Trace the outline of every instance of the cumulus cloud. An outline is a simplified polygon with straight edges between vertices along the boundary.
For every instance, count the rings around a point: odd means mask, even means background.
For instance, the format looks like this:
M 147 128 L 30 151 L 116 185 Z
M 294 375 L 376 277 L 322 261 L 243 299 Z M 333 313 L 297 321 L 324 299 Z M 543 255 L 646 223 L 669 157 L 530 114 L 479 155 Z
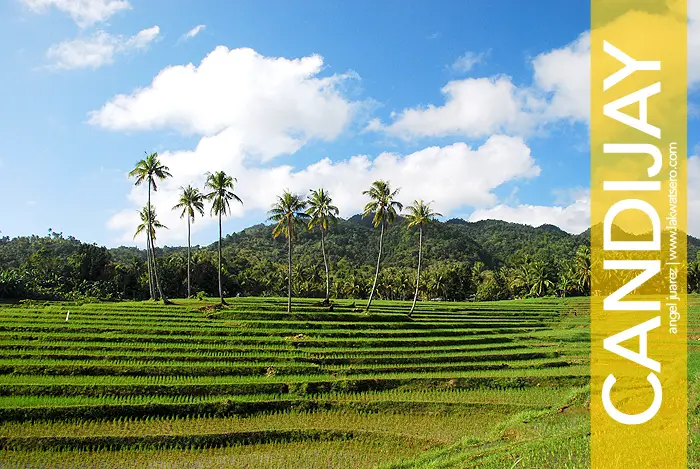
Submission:
M 193 38 L 206 28 L 206 25 L 200 24 L 185 33 L 181 38 L 183 40 L 187 40 Z
M 281 191 L 287 189 L 303 194 L 322 184 L 332 195 L 343 216 L 350 216 L 361 211 L 365 201 L 361 194 L 375 179 L 388 179 L 394 187 L 401 187 L 400 200 L 409 203 L 415 199 L 435 200 L 435 209 L 446 215 L 466 207 L 490 206 L 498 202 L 493 190 L 508 181 L 536 177 L 540 171 L 527 146 L 520 138 L 498 135 L 493 136 L 476 149 L 462 142 L 442 147 L 431 147 L 406 155 L 383 153 L 374 158 L 364 155 L 354 156 L 342 161 L 332 161 L 326 158 L 299 170 L 287 165 L 260 167 L 248 164 L 244 155 L 243 135 L 239 132 L 229 129 L 213 137 L 204 137 L 194 151 L 167 152 L 160 155 L 162 162 L 169 167 L 174 177 L 162 183 L 153 198 L 160 220 L 172 229 L 159 235 L 159 240 L 183 240 L 183 230 L 173 230 L 180 225 L 178 214 L 169 210 L 177 203 L 179 186 L 191 183 L 203 187 L 204 172 L 222 169 L 237 178 L 236 192 L 244 201 L 244 206 L 232 204 L 232 217 L 240 217 L 247 213 L 261 213 L 267 210 Z M 134 187 L 128 197 L 133 208 L 116 213 L 109 221 L 108 226 L 122 233 L 121 241 L 129 241 L 137 222 L 136 209 L 144 204 L 146 193 L 144 187 Z M 197 230 L 216 220 L 207 218 L 196 223 Z
M 265 57 L 248 48 L 234 49 L 219 46 L 196 66 L 192 64 L 174 66 L 163 69 L 148 86 L 128 94 L 116 96 L 100 109 L 91 113 L 89 122 L 107 129 L 120 130 L 174 129 L 189 134 L 212 136 L 227 129 L 237 129 L 244 152 L 267 160 L 281 154 L 293 153 L 311 139 L 333 140 L 345 129 L 360 104 L 351 102 L 342 95 L 340 88 L 349 79 L 357 76 L 352 73 L 322 77 L 318 76 L 323 66 L 323 59 L 317 55 L 294 59 L 275 57 Z
M 544 105 L 529 92 L 521 90 L 514 85 L 510 77 L 500 76 L 487 78 L 473 78 L 451 81 L 441 90 L 445 98 L 445 104 L 441 106 L 429 105 L 425 107 L 406 109 L 397 113 L 393 123 L 383 128 L 377 121 L 370 130 L 384 129 L 390 134 L 404 138 L 454 135 L 461 135 L 473 138 L 483 137 L 497 133 L 521 134 L 527 132 L 534 124 L 531 114 Z
M 474 66 L 482 62 L 488 54 L 488 52 L 484 52 L 478 53 L 471 51 L 467 51 L 461 56 L 456 59 L 450 67 L 453 71 L 462 73 L 470 71 Z
M 532 85 L 518 86 L 506 75 L 455 80 L 448 82 L 441 90 L 445 98 L 444 104 L 410 108 L 392 114 L 392 123 L 384 124 L 377 120 L 371 122 L 368 131 L 382 131 L 407 139 L 417 137 L 439 137 L 453 135 L 477 138 L 500 132 L 512 135 L 526 135 L 544 124 L 561 119 L 587 122 L 589 117 L 589 68 L 590 38 L 586 32 L 567 46 L 540 54 L 532 60 L 533 74 Z M 483 59 L 484 54 L 467 53 L 455 62 L 451 68 L 466 71 Z
M 520 204 L 512 206 L 501 204 L 491 208 L 475 210 L 471 215 L 468 221 L 476 221 L 488 219 L 495 219 L 530 225 L 537 227 L 543 224 L 552 224 L 570 233 L 577 234 L 582 232 L 590 227 L 590 194 L 586 191 L 581 191 L 574 201 L 567 205 L 561 205 L 547 206 Z
M 42 13 L 53 7 L 69 15 L 79 27 L 85 28 L 106 20 L 117 12 L 125 10 L 131 9 L 130 3 L 126 0 L 22 0 L 30 9 L 36 12 Z
M 516 86 L 509 77 L 497 76 L 449 81 L 441 90 L 445 98 L 444 104 L 404 109 L 392 115 L 392 122 L 384 124 L 377 120 L 367 130 L 382 131 L 405 138 L 453 135 L 479 137 L 498 131 L 514 135 L 526 135 L 532 130 L 560 120 L 588 123 L 590 114 L 590 33 L 586 31 L 573 41 L 565 46 L 541 53 L 531 60 L 533 75 L 531 84 Z M 688 78 L 690 86 L 696 86 L 700 81 L 700 2 L 688 2 Z M 475 55 L 466 54 L 462 63 L 466 67 L 473 66 Z
M 590 34 L 587 32 L 582 34 L 573 42 L 562 48 L 538 55 L 532 62 L 534 70 L 534 80 L 536 88 L 547 94 L 549 98 L 548 103 L 540 120 L 569 119 L 577 121 L 588 122 L 590 114 Z
M 568 45 L 538 54 L 532 61 L 533 79 L 530 85 L 516 87 L 509 79 L 496 77 L 450 81 L 443 89 L 445 104 L 438 106 L 432 105 L 422 108 L 410 108 L 399 112 L 393 122 L 387 125 L 376 122 L 367 130 L 383 130 L 406 137 L 418 137 L 451 135 L 480 136 L 493 127 L 510 134 L 522 135 L 537 127 L 560 120 L 588 123 L 590 115 L 590 33 L 586 31 Z M 688 2 L 688 80 L 690 86 L 696 86 L 700 81 L 700 1 Z M 491 102 L 494 98 L 496 105 L 505 106 L 505 112 L 493 112 Z M 486 116 L 483 122 L 473 116 Z M 464 65 L 471 64 L 468 54 Z M 483 93 L 483 100 L 478 94 Z
M 576 188 L 569 189 L 552 191 L 556 197 L 554 206 L 542 206 L 521 204 L 513 205 L 500 204 L 494 207 L 476 210 L 470 217 L 469 221 L 475 221 L 487 219 L 495 219 L 538 226 L 545 223 L 555 225 L 571 233 L 580 233 L 590 226 L 590 189 Z M 694 155 L 688 158 L 687 169 L 687 179 L 688 197 L 687 201 L 688 213 L 688 232 L 695 237 L 700 236 L 700 155 Z
M 104 31 L 99 31 L 88 37 L 65 41 L 51 47 L 47 52 L 47 56 L 52 62 L 51 68 L 67 70 L 85 68 L 96 69 L 113 63 L 117 55 L 145 49 L 158 37 L 160 30 L 157 25 L 151 28 L 145 29 L 130 37 L 112 35 Z

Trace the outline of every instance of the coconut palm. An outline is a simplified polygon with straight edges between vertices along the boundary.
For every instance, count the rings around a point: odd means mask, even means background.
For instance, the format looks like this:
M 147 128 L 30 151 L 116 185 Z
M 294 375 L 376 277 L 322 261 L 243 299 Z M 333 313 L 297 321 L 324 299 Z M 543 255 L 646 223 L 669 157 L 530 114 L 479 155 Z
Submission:
M 274 239 L 284 234 L 288 242 L 288 300 L 287 311 L 291 313 L 292 283 L 292 249 L 293 241 L 299 231 L 304 229 L 308 225 L 309 215 L 304 211 L 308 204 L 303 197 L 285 190 L 284 193 L 279 197 L 268 213 L 270 221 L 276 222 L 272 232 Z
M 156 180 L 163 180 L 172 176 L 169 172 L 169 168 L 161 164 L 157 152 L 150 154 L 146 153 L 146 157 L 138 162 L 135 167 L 129 174 L 130 177 L 136 178 L 135 185 L 138 186 L 145 182 L 148 184 L 148 194 L 147 207 L 152 207 L 151 200 L 151 189 L 157 192 L 157 184 Z M 149 240 L 153 229 L 147 229 L 147 244 L 150 246 L 151 252 L 149 257 L 147 253 L 147 260 L 149 263 L 149 286 L 151 290 L 151 298 L 154 298 L 153 282 L 151 276 L 153 271 L 153 275 L 157 280 L 157 272 L 154 271 L 157 267 L 155 260 L 155 252 L 152 250 L 153 240 Z M 156 286 L 166 304 L 167 300 L 163 297 L 160 287 L 156 279 Z
M 221 273 L 222 269 L 222 216 L 230 213 L 230 200 L 236 200 L 242 204 L 242 200 L 233 192 L 235 183 L 237 179 L 228 175 L 223 171 L 219 171 L 214 173 L 206 172 L 206 178 L 205 189 L 209 189 L 212 191 L 203 196 L 208 200 L 212 201 L 211 214 L 218 215 L 219 227 L 218 256 L 218 277 L 220 300 L 222 305 L 226 304 L 223 294 Z
M 415 292 L 412 305 L 408 315 L 410 318 L 414 310 L 418 296 L 420 279 L 423 237 L 423 227 L 435 221 L 436 217 L 443 215 L 433 211 L 430 206 L 430 203 L 426 203 L 422 200 L 415 200 L 412 205 L 407 208 L 407 212 L 406 218 L 408 221 L 408 229 L 418 226 L 419 230 L 419 245 L 417 271 Z
M 381 227 L 379 245 L 379 250 L 374 281 L 366 308 L 367 313 L 369 311 L 376 288 L 380 267 L 384 232 L 387 226 L 395 221 L 398 213 L 402 210 L 403 206 L 400 202 L 394 200 L 400 189 L 392 191 L 388 181 L 379 180 L 373 182 L 369 190 L 363 191 L 363 195 L 369 196 L 371 201 L 365 205 L 362 218 L 373 214 L 373 224 L 374 228 Z
M 157 219 L 155 208 L 150 205 L 148 205 L 139 212 L 141 221 L 141 223 L 137 228 L 134 238 L 144 231 L 147 233 L 147 240 L 150 240 L 151 258 L 152 256 L 154 280 L 160 296 L 165 304 L 171 304 L 171 302 L 167 299 L 163 293 L 158 279 L 157 268 L 157 262 L 155 249 L 156 229 L 159 228 L 163 228 L 168 229 L 165 225 L 161 224 Z
M 550 279 L 547 270 L 547 266 L 543 261 L 537 260 L 530 265 L 531 288 L 529 293 L 531 297 L 541 297 L 545 295 L 548 289 L 554 286 L 554 284 Z
M 203 194 L 197 189 L 189 185 L 186 187 L 181 187 L 181 192 L 178 204 L 173 207 L 173 210 L 183 209 L 179 218 L 187 217 L 187 237 L 188 241 L 187 260 L 187 296 L 191 298 L 191 285 L 190 274 L 191 268 L 190 264 L 191 260 L 191 223 L 194 223 L 196 212 L 203 216 L 204 214 Z
M 587 245 L 582 245 L 577 248 L 574 260 L 574 279 L 577 284 L 580 291 L 585 295 L 589 294 L 591 285 L 591 273 L 592 269 L 591 262 L 591 254 L 590 249 Z
M 329 268 L 325 248 L 325 238 L 324 233 L 329 229 L 329 225 L 336 222 L 339 211 L 337 207 L 332 204 L 332 199 L 328 193 L 322 188 L 316 190 L 312 190 L 308 200 L 309 207 L 306 213 L 311 217 L 308 227 L 311 231 L 315 226 L 319 227 L 321 234 L 321 248 L 323 256 L 326 278 L 326 294 L 325 299 L 327 304 L 329 302 L 330 290 L 330 281 Z

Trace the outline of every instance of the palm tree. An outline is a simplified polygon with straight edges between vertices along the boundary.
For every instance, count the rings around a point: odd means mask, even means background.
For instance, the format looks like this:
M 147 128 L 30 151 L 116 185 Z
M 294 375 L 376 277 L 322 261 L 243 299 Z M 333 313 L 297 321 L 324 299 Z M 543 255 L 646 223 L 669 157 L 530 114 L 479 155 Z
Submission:
M 180 218 L 187 216 L 188 239 L 187 262 L 187 297 L 191 297 L 190 265 L 191 251 L 191 223 L 194 223 L 196 211 L 202 216 L 204 215 L 203 194 L 197 189 L 189 185 L 186 188 L 181 186 L 181 191 L 179 203 L 173 207 L 173 210 L 182 209 Z
M 574 279 L 578 285 L 579 290 L 585 295 L 590 294 L 591 280 L 591 272 L 592 268 L 591 263 L 591 256 L 590 249 L 587 245 L 582 245 L 577 248 L 574 261 Z
M 544 296 L 548 289 L 552 287 L 554 284 L 549 278 L 546 265 L 543 261 L 537 260 L 530 265 L 531 279 L 531 283 L 530 296 L 535 297 L 540 297 Z
M 326 275 L 326 293 L 325 300 L 328 304 L 330 293 L 330 280 L 329 269 L 325 249 L 324 233 L 329 229 L 329 224 L 337 222 L 337 216 L 339 212 L 338 208 L 332 204 L 332 199 L 328 193 L 322 188 L 315 190 L 311 190 L 311 194 L 308 200 L 309 207 L 306 213 L 311 217 L 308 227 L 311 231 L 315 226 L 319 227 L 321 234 L 321 247 Z
M 212 202 L 211 215 L 218 215 L 219 227 L 218 256 L 218 278 L 221 305 L 226 305 L 223 294 L 221 273 L 222 269 L 222 216 L 227 215 L 230 211 L 230 200 L 236 200 L 242 204 L 242 200 L 233 192 L 234 188 L 234 183 L 238 181 L 236 178 L 229 176 L 223 171 L 219 171 L 215 173 L 206 172 L 207 179 L 205 185 L 205 189 L 211 189 L 211 192 L 207 193 L 204 197 Z
M 418 293 L 420 277 L 422 253 L 423 233 L 423 227 L 435 221 L 435 217 L 442 216 L 441 214 L 433 211 L 430 206 L 430 203 L 425 203 L 422 199 L 414 201 L 412 205 L 407 208 L 408 212 L 406 216 L 408 222 L 408 230 L 418 225 L 419 231 L 419 246 L 416 285 L 415 292 L 412 305 L 408 315 L 410 318 L 415 308 Z
M 137 228 L 134 238 L 144 231 L 147 233 L 147 240 L 150 240 L 150 247 L 153 265 L 153 270 L 155 282 L 160 296 L 166 305 L 171 303 L 164 295 L 160 286 L 157 273 L 157 268 L 155 249 L 156 228 L 163 228 L 168 229 L 165 225 L 161 224 L 157 219 L 156 213 L 154 207 L 148 205 L 140 211 L 141 224 Z
M 298 230 L 302 230 L 308 225 L 309 215 L 303 210 L 307 207 L 307 203 L 302 196 L 285 191 L 277 200 L 268 213 L 270 221 L 276 222 L 272 232 L 274 239 L 284 234 L 288 242 L 288 303 L 287 311 L 291 313 L 292 283 L 292 247 L 293 241 L 297 234 Z
M 151 187 L 155 193 L 157 189 L 156 179 L 163 180 L 172 176 L 169 172 L 169 168 L 161 164 L 157 153 L 146 154 L 146 158 L 139 161 L 133 170 L 129 173 L 129 177 L 136 177 L 135 185 L 139 187 L 145 180 L 148 185 L 148 196 L 147 207 L 152 207 L 151 200 Z M 155 298 L 151 276 L 152 269 L 156 281 L 156 285 L 161 297 L 163 298 L 164 303 L 169 303 L 163 295 L 157 280 L 157 272 L 155 272 L 157 266 L 155 262 L 155 253 L 153 250 L 153 241 L 150 237 L 153 231 L 151 226 L 147 231 L 147 244 L 150 245 L 151 253 L 149 258 L 147 253 L 147 260 L 149 263 L 149 284 L 151 291 L 151 298 Z M 151 263 L 153 264 L 151 269 Z
M 374 281 L 373 285 L 366 308 L 367 313 L 369 311 L 376 288 L 379 273 L 382 250 L 384 230 L 387 225 L 393 223 L 398 213 L 402 210 L 403 206 L 400 202 L 393 200 L 401 189 L 397 189 L 392 192 L 388 181 L 378 180 L 373 183 L 368 191 L 363 191 L 363 195 L 368 195 L 371 201 L 365 205 L 362 218 L 367 216 L 373 214 L 373 226 L 376 228 L 381 226 L 379 246 L 379 251 Z

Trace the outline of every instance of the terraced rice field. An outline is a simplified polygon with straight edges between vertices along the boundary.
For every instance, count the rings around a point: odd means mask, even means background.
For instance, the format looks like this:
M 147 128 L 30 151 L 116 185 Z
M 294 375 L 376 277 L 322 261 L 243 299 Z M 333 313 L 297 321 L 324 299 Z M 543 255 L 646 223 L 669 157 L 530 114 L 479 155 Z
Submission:
M 423 303 L 412 319 L 407 318 L 408 303 L 378 301 L 370 316 L 356 311 L 350 301 L 337 301 L 333 312 L 311 300 L 295 300 L 295 312 L 288 316 L 284 299 L 237 298 L 223 311 L 201 301 L 176 300 L 176 305 L 166 307 L 149 303 L 3 305 L 0 309 L 0 463 L 1 467 L 390 468 L 428 467 L 571 468 L 588 467 L 588 299 L 565 299 L 488 303 Z M 691 401 L 691 432 L 697 433 L 696 402 Z M 690 328 L 700 334 L 700 315 L 694 315 Z M 697 365 L 691 345 L 691 372 L 695 377 Z M 697 390 L 698 380 L 692 380 L 691 391 Z

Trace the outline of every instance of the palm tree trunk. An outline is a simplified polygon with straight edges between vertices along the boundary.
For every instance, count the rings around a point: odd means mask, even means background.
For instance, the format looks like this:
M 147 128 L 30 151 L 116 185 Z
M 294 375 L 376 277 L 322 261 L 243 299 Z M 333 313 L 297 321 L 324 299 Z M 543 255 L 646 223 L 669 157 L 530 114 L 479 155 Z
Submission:
M 384 228 L 384 223 L 382 223 L 381 228 L 380 234 L 379 249 L 378 260 L 377 260 L 375 276 L 373 286 L 369 298 L 366 308 L 366 312 L 370 312 L 369 311 L 375 291 L 378 279 L 382 251 Z
M 166 297 L 163 293 L 160 285 L 157 273 L 157 264 L 156 260 L 155 247 L 153 237 L 151 237 L 152 256 L 154 277 L 156 286 L 161 299 L 162 299 L 164 305 L 172 304 Z
M 419 290 L 420 273 L 421 269 L 422 247 L 422 225 L 419 228 L 419 244 L 418 261 L 416 283 L 416 287 L 413 302 L 410 311 L 408 315 L 410 318 L 414 311 L 416 303 Z
M 324 237 L 324 231 L 321 227 L 321 243 L 324 262 L 325 271 L 326 275 L 326 297 L 325 295 L 326 302 L 329 302 L 330 278 L 329 275 L 329 269 L 325 250 Z
M 288 239 L 288 296 L 287 313 L 291 313 L 292 286 L 292 237 L 290 232 Z
M 147 209 L 148 213 L 147 228 L 147 251 L 151 249 L 151 235 L 152 231 L 151 226 L 151 180 L 149 176 L 148 181 L 148 202 Z M 153 281 L 153 270 L 151 262 L 152 255 L 148 256 L 149 268 L 149 284 L 151 299 L 155 299 L 155 291 Z
M 218 278 L 220 298 L 221 305 L 225 305 L 227 304 L 224 299 L 223 291 L 222 286 L 222 272 L 221 274 L 222 268 L 222 226 L 221 211 L 219 211 L 219 231 L 218 254 Z
M 188 240 L 187 263 L 187 297 L 191 299 L 191 292 L 190 273 L 190 269 L 191 247 L 191 238 L 190 217 L 188 213 Z
M 155 298 L 153 285 L 152 278 L 152 269 L 150 249 L 150 235 L 147 231 L 146 235 L 147 237 L 147 244 L 146 248 L 147 258 L 147 268 L 149 288 L 149 292 L 150 300 L 154 300 Z

